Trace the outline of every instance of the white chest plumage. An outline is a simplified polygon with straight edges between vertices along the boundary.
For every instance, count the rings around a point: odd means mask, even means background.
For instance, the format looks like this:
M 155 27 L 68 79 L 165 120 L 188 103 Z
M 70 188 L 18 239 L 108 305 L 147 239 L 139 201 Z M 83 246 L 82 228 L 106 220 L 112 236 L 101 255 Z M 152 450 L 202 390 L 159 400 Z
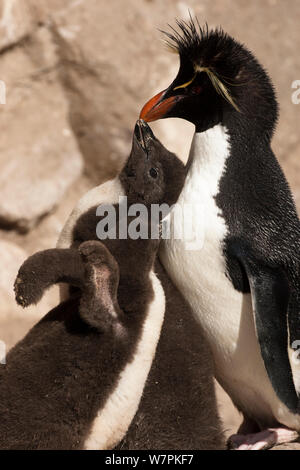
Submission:
M 230 149 L 226 129 L 219 124 L 203 133 L 195 134 L 191 149 L 191 164 L 185 185 L 178 202 L 182 207 L 188 204 L 195 204 L 198 221 L 195 229 L 202 232 L 194 235 L 201 243 L 197 250 L 188 250 L 184 240 L 172 238 L 173 231 L 169 240 L 164 240 L 159 256 L 170 276 L 190 304 L 196 318 L 200 322 L 210 344 L 215 362 L 216 376 L 238 406 L 250 415 L 268 425 L 272 425 L 275 419 L 288 426 L 299 427 L 298 421 L 277 398 L 269 380 L 262 360 L 255 332 L 250 294 L 243 294 L 235 290 L 231 282 L 226 275 L 225 259 L 222 250 L 227 231 L 226 223 L 215 201 L 220 179 L 225 168 Z M 179 217 L 175 217 L 174 224 L 183 225 Z
M 149 305 L 141 336 L 136 346 L 133 358 L 120 373 L 116 386 L 112 394 L 108 398 L 103 408 L 100 409 L 92 425 L 88 438 L 84 444 L 84 448 L 88 450 L 102 450 L 114 448 L 122 439 L 125 435 L 138 409 L 145 385 L 155 354 L 163 322 L 165 309 L 165 298 L 163 289 L 160 282 L 153 271 L 150 272 L 150 277 L 154 293 L 154 298 Z

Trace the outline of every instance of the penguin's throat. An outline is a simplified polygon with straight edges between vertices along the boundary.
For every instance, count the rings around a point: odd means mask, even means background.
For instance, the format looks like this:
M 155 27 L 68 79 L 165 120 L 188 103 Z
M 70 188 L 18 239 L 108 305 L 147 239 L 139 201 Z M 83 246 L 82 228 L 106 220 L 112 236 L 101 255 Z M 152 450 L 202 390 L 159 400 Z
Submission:
M 226 167 L 226 162 L 229 156 L 230 152 L 229 135 L 226 127 L 220 124 L 218 124 L 204 132 L 196 132 L 194 135 L 191 147 L 187 166 L 188 170 L 187 183 L 193 179 L 197 185 L 204 184 L 206 188 L 216 195 L 219 181 Z M 203 193 L 203 187 L 199 192 Z
M 224 157 L 227 157 L 229 152 L 229 137 L 227 128 L 220 124 L 218 124 L 213 127 L 203 132 L 195 132 L 192 142 L 188 160 L 189 170 L 194 165 L 211 165 L 220 161 L 224 161 Z

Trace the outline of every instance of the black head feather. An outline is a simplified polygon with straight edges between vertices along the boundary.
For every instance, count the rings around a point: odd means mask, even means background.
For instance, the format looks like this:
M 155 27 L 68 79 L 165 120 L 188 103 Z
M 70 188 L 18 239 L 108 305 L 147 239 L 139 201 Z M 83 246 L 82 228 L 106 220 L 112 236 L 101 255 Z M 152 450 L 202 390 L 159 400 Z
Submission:
M 220 27 L 213 30 L 209 30 L 208 25 L 201 27 L 197 19 L 193 20 L 192 17 L 188 22 L 180 20 L 176 20 L 178 30 L 169 25 L 171 32 L 163 31 L 167 38 L 166 42 L 170 48 L 178 52 L 182 61 L 190 61 L 196 66 L 210 68 L 219 75 L 223 72 L 230 76 L 222 77 L 226 80 L 235 80 L 234 84 L 241 84 L 241 72 L 245 66 L 249 65 L 249 61 L 260 67 L 257 61 L 248 49 L 231 37 Z
M 226 110 L 232 113 L 233 107 L 246 118 L 253 120 L 253 125 L 258 126 L 263 133 L 271 136 L 277 120 L 277 103 L 273 86 L 267 73 L 254 56 L 246 47 L 231 37 L 220 28 L 210 30 L 207 24 L 201 28 L 197 18 L 193 20 L 191 16 L 189 21 L 176 20 L 177 28 L 170 27 L 171 31 L 164 31 L 167 45 L 178 53 L 180 57 L 180 69 L 178 75 L 172 85 L 176 85 L 184 79 L 184 71 L 187 71 L 186 77 L 191 75 L 193 71 L 210 73 L 209 77 L 216 91 L 224 98 L 222 107 L 226 115 Z M 221 91 L 213 81 L 214 77 L 221 85 Z

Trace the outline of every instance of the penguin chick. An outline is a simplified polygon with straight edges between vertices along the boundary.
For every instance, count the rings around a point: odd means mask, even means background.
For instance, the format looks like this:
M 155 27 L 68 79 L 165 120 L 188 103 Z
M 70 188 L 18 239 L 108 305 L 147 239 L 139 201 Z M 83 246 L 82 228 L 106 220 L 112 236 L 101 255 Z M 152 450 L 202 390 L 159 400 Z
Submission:
M 165 309 L 165 299 L 163 289 L 154 271 L 154 262 L 159 243 L 159 239 L 116 239 L 106 241 L 106 248 L 97 240 L 78 245 L 78 257 L 71 248 L 69 268 L 67 251 L 58 251 L 54 266 L 49 271 L 48 277 L 44 270 L 44 262 L 51 263 L 50 251 L 35 256 L 22 266 L 16 286 L 16 294 L 26 305 L 38 298 L 49 284 L 64 279 L 79 285 L 79 290 L 69 299 L 48 313 L 7 355 L 7 364 L 0 368 L 0 449 L 106 449 L 115 447 L 125 435 L 137 410 L 155 353 L 163 322 Z M 133 139 L 133 147 L 129 158 L 139 163 L 139 171 L 136 177 L 148 182 L 146 192 L 136 192 L 126 173 L 122 175 L 122 186 L 130 188 L 130 200 L 135 201 L 144 200 L 149 205 L 163 201 L 170 205 L 174 203 L 184 182 L 185 172 L 183 164 L 157 141 L 146 124 L 139 122 L 136 127 Z M 178 194 L 168 187 L 173 178 L 165 169 L 175 172 L 178 182 Z M 153 166 L 160 172 L 159 183 L 150 171 Z M 37 277 L 38 295 L 33 294 L 33 276 Z M 27 290 L 25 284 L 27 273 L 30 286 Z

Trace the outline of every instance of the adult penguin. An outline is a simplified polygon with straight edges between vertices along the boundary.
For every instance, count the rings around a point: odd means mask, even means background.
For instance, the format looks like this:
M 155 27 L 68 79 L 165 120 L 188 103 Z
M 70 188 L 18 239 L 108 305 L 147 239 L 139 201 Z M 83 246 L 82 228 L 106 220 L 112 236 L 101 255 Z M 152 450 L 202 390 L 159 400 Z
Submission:
M 167 272 L 191 305 L 195 317 L 201 323 L 214 355 L 216 377 L 245 418 L 237 436 L 231 438 L 231 446 L 241 449 L 259 449 L 296 439 L 300 430 L 299 398 L 300 388 L 300 368 L 295 349 L 300 338 L 300 227 L 293 198 L 283 173 L 271 149 L 271 140 L 277 119 L 277 102 L 270 78 L 251 52 L 220 29 L 210 31 L 191 19 L 187 22 L 178 22 L 178 29 L 167 33 L 167 42 L 180 56 L 180 67 L 177 76 L 168 88 L 151 99 L 141 111 L 141 118 L 148 121 L 169 117 L 184 118 L 196 126 L 188 163 L 188 175 L 178 203 L 182 208 L 186 204 L 194 204 L 194 234 L 202 249 L 186 250 L 185 241 L 173 238 L 164 242 L 160 255 Z M 181 218 L 177 217 L 174 224 L 181 225 Z

